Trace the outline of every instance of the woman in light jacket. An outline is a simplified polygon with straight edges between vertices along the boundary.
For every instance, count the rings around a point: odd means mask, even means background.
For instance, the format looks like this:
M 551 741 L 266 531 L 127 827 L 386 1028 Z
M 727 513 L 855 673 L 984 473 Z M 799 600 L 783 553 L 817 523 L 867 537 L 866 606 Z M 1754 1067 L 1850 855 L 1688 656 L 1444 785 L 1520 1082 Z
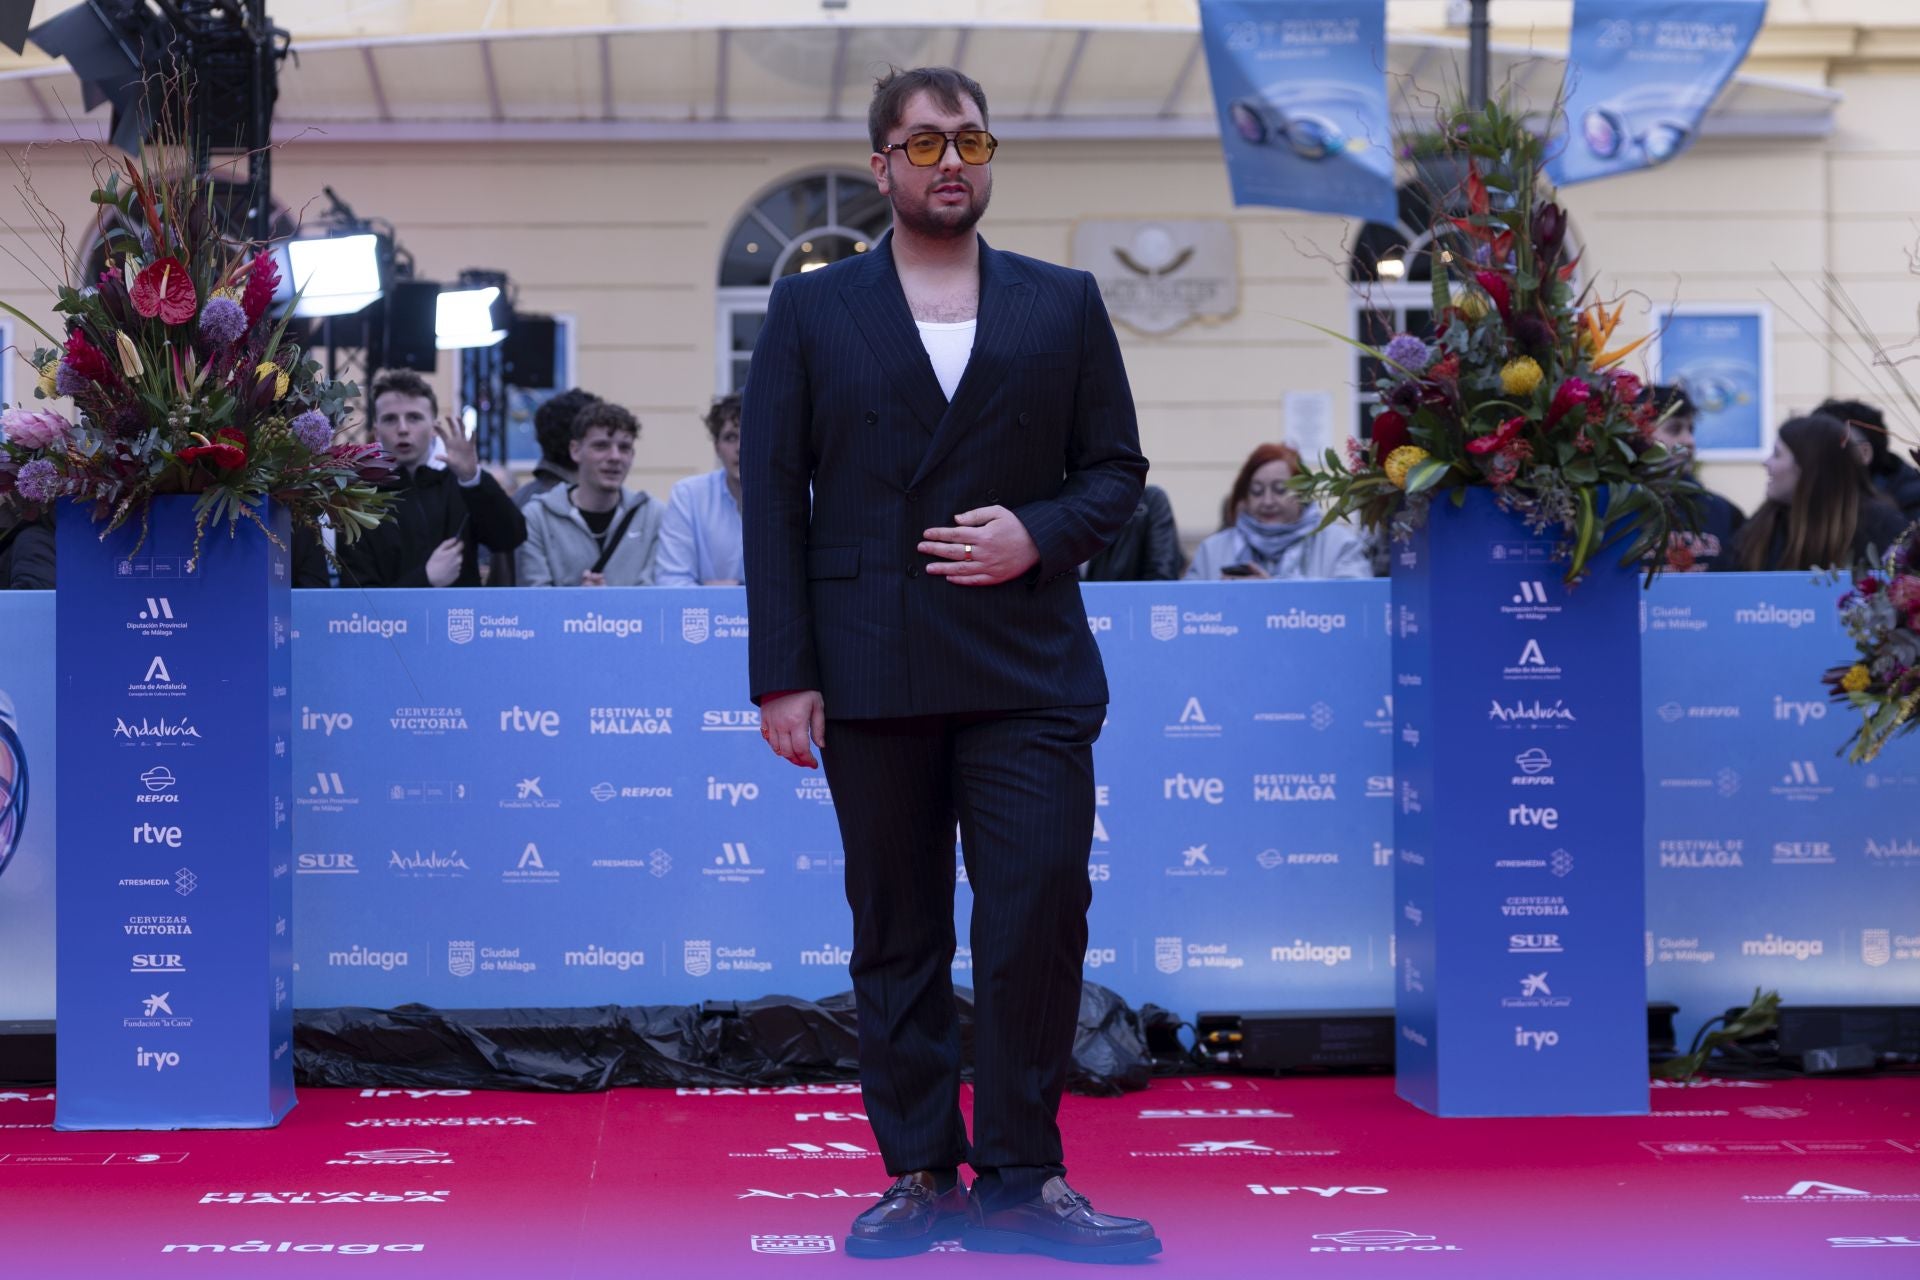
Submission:
M 1301 469 L 1298 452 L 1287 444 L 1268 443 L 1256 447 L 1244 463 L 1223 506 L 1223 528 L 1200 543 L 1186 575 L 1187 579 L 1316 579 L 1373 577 L 1365 544 L 1351 528 L 1337 522 L 1319 531 L 1322 512 L 1289 490 L 1286 482 Z

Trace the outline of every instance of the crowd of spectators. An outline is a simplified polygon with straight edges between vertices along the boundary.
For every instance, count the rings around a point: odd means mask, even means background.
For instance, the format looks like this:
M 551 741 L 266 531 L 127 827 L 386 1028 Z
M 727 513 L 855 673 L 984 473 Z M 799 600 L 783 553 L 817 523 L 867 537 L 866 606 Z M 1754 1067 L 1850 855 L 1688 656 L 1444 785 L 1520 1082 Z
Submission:
M 393 460 L 393 518 L 336 553 L 318 537 L 301 532 L 294 546 L 294 585 L 359 587 L 739 585 L 742 581 L 740 446 L 741 397 L 715 398 L 702 418 L 715 455 L 715 469 L 677 481 L 665 503 L 627 486 L 642 428 L 630 410 L 577 388 L 552 395 L 534 413 L 540 456 L 530 478 L 509 495 L 454 417 L 442 414 L 432 385 L 416 373 L 392 370 L 375 378 L 366 400 L 371 431 Z M 1891 448 L 1883 413 L 1858 400 L 1831 400 L 1782 424 L 1769 459 L 1764 501 L 1750 518 L 1725 496 L 1707 492 L 1691 528 L 1674 532 L 1668 563 L 1681 571 L 1777 571 L 1847 567 L 1889 544 L 1920 512 L 1920 474 Z M 1222 503 L 1219 528 L 1184 556 L 1170 499 L 1162 488 L 1148 484 L 1136 510 L 1108 547 L 1079 569 L 1086 580 L 1225 580 L 1366 578 L 1386 572 L 1384 546 L 1340 521 L 1321 528 L 1322 511 L 1289 488 L 1302 460 L 1291 445 L 1268 442 L 1250 452 Z M 0 588 L 45 589 L 55 585 L 52 515 L 27 520 L 0 503 Z M 1692 459 L 1696 412 L 1679 387 L 1652 387 L 1662 444 Z

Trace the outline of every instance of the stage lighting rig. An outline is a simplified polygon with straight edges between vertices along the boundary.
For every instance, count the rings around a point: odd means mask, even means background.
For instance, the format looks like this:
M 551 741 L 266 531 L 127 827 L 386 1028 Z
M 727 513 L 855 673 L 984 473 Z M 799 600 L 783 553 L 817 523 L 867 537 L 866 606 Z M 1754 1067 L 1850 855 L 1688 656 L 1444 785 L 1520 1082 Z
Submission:
M 504 341 L 512 322 L 513 305 L 507 293 L 508 279 L 502 272 L 471 269 L 461 272 L 458 285 L 443 289 L 438 297 L 436 315 L 436 345 L 443 350 L 493 347 Z

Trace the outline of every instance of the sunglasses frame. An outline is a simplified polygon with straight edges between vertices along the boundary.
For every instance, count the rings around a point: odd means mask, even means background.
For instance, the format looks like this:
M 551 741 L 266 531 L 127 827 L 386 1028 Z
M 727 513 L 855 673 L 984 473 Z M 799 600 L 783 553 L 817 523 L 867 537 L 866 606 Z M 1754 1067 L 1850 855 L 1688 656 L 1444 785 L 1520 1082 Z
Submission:
M 985 129 L 962 129 L 951 131 L 937 131 L 921 130 L 911 134 L 902 142 L 884 144 L 880 150 L 883 155 L 898 151 L 904 153 L 910 164 L 915 167 L 935 167 L 943 159 L 949 146 L 959 153 L 958 136 L 965 134 L 977 134 L 986 137 L 987 154 L 986 159 L 976 163 L 983 165 L 991 163 L 998 146 L 998 141 L 991 132 Z M 942 137 L 943 144 L 939 152 L 931 159 L 924 163 L 914 160 L 910 147 L 915 138 L 922 137 Z M 962 164 L 976 165 L 961 155 Z

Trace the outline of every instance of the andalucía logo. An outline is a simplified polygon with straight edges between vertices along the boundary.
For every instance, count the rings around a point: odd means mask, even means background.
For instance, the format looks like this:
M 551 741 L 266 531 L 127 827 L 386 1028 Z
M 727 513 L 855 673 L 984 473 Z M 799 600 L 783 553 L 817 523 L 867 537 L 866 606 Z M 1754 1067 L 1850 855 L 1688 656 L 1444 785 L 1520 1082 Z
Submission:
M 112 737 L 124 745 L 155 746 L 191 746 L 201 740 L 202 735 L 187 716 L 175 717 L 143 717 L 134 723 L 122 718 L 117 718 Z
M 1550 703 L 1537 699 L 1526 701 L 1516 701 L 1509 705 L 1495 698 L 1491 703 L 1488 719 L 1502 727 L 1561 728 L 1577 721 L 1577 716 L 1558 698 Z

